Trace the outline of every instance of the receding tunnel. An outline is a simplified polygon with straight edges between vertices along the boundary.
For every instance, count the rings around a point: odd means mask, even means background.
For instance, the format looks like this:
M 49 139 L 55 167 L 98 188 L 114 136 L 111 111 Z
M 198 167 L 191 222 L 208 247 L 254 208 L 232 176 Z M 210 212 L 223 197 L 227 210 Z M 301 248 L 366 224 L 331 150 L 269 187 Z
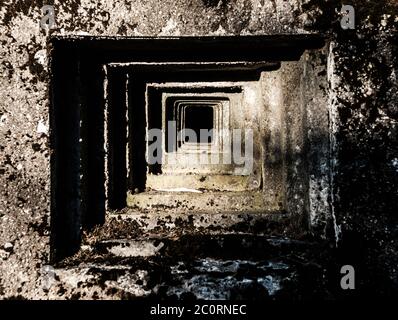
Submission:
M 126 207 L 126 193 L 144 192 L 155 181 L 148 181 L 149 174 L 154 179 L 173 168 L 162 165 L 147 163 L 147 131 L 151 128 L 162 128 L 162 96 L 167 93 L 180 95 L 192 90 L 191 82 L 202 82 L 194 93 L 214 102 L 203 105 L 187 102 L 182 108 L 184 120 L 182 125 L 198 134 L 201 129 L 215 129 L 230 128 L 237 123 L 245 124 L 236 110 L 243 93 L 250 82 L 256 82 L 264 71 L 278 70 L 281 61 L 297 61 L 305 49 L 320 48 L 323 44 L 323 38 L 314 35 L 274 37 L 259 36 L 250 37 L 127 38 L 65 37 L 52 37 L 51 82 L 51 142 L 54 149 L 51 159 L 52 228 L 51 239 L 53 260 L 58 260 L 77 251 L 80 245 L 82 230 L 88 230 L 104 222 L 106 209 L 120 209 Z M 206 143 L 219 143 L 219 154 L 225 154 L 228 136 L 216 142 L 212 136 Z M 218 166 L 215 170 L 229 176 L 240 169 L 233 166 Z M 151 89 L 151 83 L 174 83 L 179 82 L 177 87 Z M 259 181 L 261 177 L 255 176 L 244 182 L 249 186 L 252 180 Z M 211 173 L 212 167 L 208 166 L 196 170 Z M 218 82 L 229 82 L 227 86 L 214 85 Z M 191 170 L 180 165 L 177 171 Z M 256 174 L 261 174 L 261 170 L 255 170 Z M 188 63 L 185 57 L 191 57 Z

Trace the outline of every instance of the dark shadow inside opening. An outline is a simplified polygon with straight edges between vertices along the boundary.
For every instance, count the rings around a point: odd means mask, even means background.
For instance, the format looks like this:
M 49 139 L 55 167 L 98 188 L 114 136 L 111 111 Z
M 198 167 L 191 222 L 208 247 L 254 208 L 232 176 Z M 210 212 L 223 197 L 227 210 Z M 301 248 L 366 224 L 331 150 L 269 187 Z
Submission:
M 185 119 L 184 123 L 185 129 L 193 130 L 197 138 L 198 143 L 213 143 L 213 136 L 212 134 L 208 137 L 201 134 L 201 130 L 209 131 L 214 129 L 214 109 L 207 105 L 186 105 L 184 113 L 185 113 L 184 117 Z M 185 137 L 185 142 L 188 142 L 188 137 Z

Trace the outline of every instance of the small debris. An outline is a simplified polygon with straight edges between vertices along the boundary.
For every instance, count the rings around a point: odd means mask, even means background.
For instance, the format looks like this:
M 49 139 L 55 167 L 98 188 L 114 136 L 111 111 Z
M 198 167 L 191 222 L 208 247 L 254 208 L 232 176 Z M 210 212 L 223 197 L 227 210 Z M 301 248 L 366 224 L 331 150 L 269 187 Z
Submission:
M 48 132 L 48 128 L 42 119 L 38 123 L 36 132 L 40 134 L 46 134 L 47 136 Z
M 9 243 L 5 243 L 3 247 L 6 252 L 12 252 L 13 250 L 13 244 L 8 242 Z

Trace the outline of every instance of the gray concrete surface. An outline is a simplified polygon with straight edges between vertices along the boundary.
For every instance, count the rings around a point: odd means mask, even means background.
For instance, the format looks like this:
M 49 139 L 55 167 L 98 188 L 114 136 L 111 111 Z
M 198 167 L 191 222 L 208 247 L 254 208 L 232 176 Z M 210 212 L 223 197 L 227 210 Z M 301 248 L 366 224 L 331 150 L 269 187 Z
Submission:
M 361 268 L 366 276 L 357 280 L 362 293 L 387 294 L 396 293 L 398 288 L 397 219 L 398 154 L 397 149 L 397 73 L 397 5 L 395 1 L 351 1 L 357 10 L 357 27 L 352 32 L 341 29 L 336 9 L 341 7 L 341 1 L 277 0 L 229 0 L 99 1 L 85 0 L 47 1 L 56 7 L 56 28 L 47 33 L 39 28 L 41 1 L 2 1 L 0 7 L 0 297 L 29 299 L 104 298 L 120 299 L 156 295 L 160 296 L 181 295 L 209 298 L 269 297 L 280 292 L 280 297 L 308 297 L 313 292 L 322 292 L 324 296 L 340 297 L 338 291 L 334 292 L 334 283 L 323 283 L 324 269 L 332 280 L 335 265 L 352 264 Z M 161 282 L 156 261 L 158 255 L 139 257 L 124 252 L 118 242 L 112 250 L 95 252 L 105 239 L 114 240 L 119 231 L 119 239 L 141 241 L 139 225 L 121 222 L 110 231 L 107 225 L 84 238 L 81 251 L 74 257 L 53 269 L 48 267 L 50 251 L 50 156 L 53 151 L 49 143 L 49 49 L 46 43 L 51 35 L 127 36 L 269 35 L 315 33 L 325 35 L 329 41 L 323 50 L 306 51 L 300 64 L 286 64 L 272 77 L 260 80 L 265 92 L 272 97 L 268 115 L 276 129 L 268 139 L 271 146 L 280 140 L 278 105 L 284 104 L 287 128 L 303 133 L 292 137 L 287 145 L 292 155 L 288 173 L 292 182 L 286 191 L 288 212 L 298 216 L 294 225 L 285 230 L 291 238 L 316 238 L 317 253 L 328 253 L 320 243 L 339 244 L 333 261 L 315 259 L 311 254 L 312 242 L 306 242 L 294 253 L 310 263 L 297 263 L 289 250 L 275 249 L 270 257 L 258 255 L 268 238 L 253 238 L 252 229 L 244 236 L 235 235 L 241 243 L 251 242 L 249 254 L 224 255 L 206 251 L 215 243 L 209 234 L 199 237 L 208 246 L 195 251 L 196 255 L 181 261 L 173 257 L 165 271 L 169 279 L 176 279 L 173 285 Z M 166 259 L 179 248 L 185 248 L 181 241 L 175 240 L 174 250 L 164 252 L 166 245 L 160 249 L 161 259 Z M 138 250 L 156 251 L 162 241 L 154 243 L 140 242 Z M 312 269 L 318 272 L 312 284 L 304 285 L 304 278 Z M 235 277 L 243 267 L 243 272 L 255 268 L 254 276 Z M 269 236 L 279 226 L 267 223 L 264 228 Z M 218 252 L 228 251 L 229 245 L 223 243 Z M 276 181 L 274 176 L 264 176 L 264 181 Z M 212 281 L 214 273 L 222 273 L 217 281 Z M 300 162 L 303 153 L 309 159 L 307 163 Z M 112 213 L 108 213 L 107 221 L 112 221 Z M 303 118 L 309 126 L 301 127 Z

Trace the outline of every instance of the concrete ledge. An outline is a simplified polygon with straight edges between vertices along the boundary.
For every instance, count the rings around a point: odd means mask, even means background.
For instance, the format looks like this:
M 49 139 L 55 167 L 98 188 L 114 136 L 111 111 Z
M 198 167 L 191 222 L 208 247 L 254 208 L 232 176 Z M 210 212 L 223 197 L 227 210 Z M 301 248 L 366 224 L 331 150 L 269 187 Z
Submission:
M 213 234 L 229 232 L 237 232 L 246 233 L 255 232 L 258 234 L 282 234 L 286 231 L 290 216 L 285 213 L 276 211 L 272 212 L 251 211 L 249 212 L 231 212 L 225 211 L 216 213 L 203 211 L 197 212 L 178 210 L 163 211 L 161 210 L 153 210 L 150 212 L 138 212 L 132 209 L 128 209 L 121 214 L 119 213 L 108 214 L 105 225 L 97 230 L 106 230 L 106 234 L 122 237 L 131 237 L 131 235 L 141 234 L 145 232 L 154 232 L 160 236 L 176 234 L 182 234 L 199 232 L 203 234 Z
M 273 203 L 269 196 L 261 192 L 205 192 L 201 193 L 185 192 L 172 192 L 151 191 L 135 194 L 127 193 L 127 205 L 132 208 L 140 210 L 155 209 L 159 209 L 166 211 L 176 209 L 180 212 L 186 213 L 191 211 L 220 213 L 225 211 L 232 212 L 264 212 L 268 213 L 277 212 L 281 212 L 281 208 L 282 204 L 277 203 Z
M 50 296 L 62 292 L 79 299 L 90 298 L 122 299 L 150 298 L 239 299 L 267 299 L 271 297 L 298 299 L 325 294 L 327 284 L 325 275 L 335 267 L 330 262 L 331 255 L 321 244 L 284 238 L 261 236 L 251 234 L 239 235 L 235 234 L 205 235 L 188 235 L 174 238 L 152 239 L 144 239 L 151 234 L 147 234 L 132 240 L 120 240 L 100 241 L 83 247 L 78 254 L 66 260 L 54 270 L 55 277 L 48 283 Z M 135 254 L 148 245 L 158 249 L 146 256 L 147 250 L 143 250 L 141 257 Z M 305 279 L 309 290 L 300 293 L 300 283 Z M 132 255 L 126 255 L 129 249 Z

